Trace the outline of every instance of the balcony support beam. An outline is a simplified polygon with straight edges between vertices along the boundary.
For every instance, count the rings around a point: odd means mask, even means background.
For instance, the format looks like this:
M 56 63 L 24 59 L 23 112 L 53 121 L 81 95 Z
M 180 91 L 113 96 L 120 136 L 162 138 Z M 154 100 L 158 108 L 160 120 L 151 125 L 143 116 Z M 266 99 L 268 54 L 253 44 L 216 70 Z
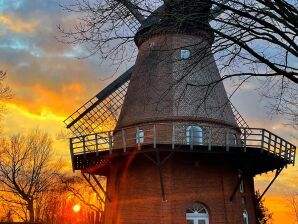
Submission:
M 102 203 L 105 203 L 105 200 L 104 200 L 96 189 L 94 185 L 92 184 L 90 180 L 90 175 L 89 178 L 84 174 L 86 173 L 82 173 L 82 175 L 92 189 L 96 194 Z
M 168 154 L 163 160 L 161 160 L 159 151 L 157 150 L 155 150 L 155 154 L 156 158 L 154 159 L 146 153 L 144 153 L 144 156 L 150 160 L 153 164 L 157 166 L 159 175 L 160 183 L 161 188 L 162 202 L 167 202 L 165 190 L 164 185 L 164 183 L 162 169 L 163 164 L 175 153 L 173 151 Z
M 239 177 L 235 187 L 231 195 L 229 200 L 231 201 L 229 202 L 232 202 L 234 197 L 236 193 L 239 188 L 240 185 L 243 180 L 243 177 L 244 173 L 242 173 L 244 172 L 240 173 L 240 177 Z
M 280 167 L 282 168 L 277 169 L 274 177 L 264 191 L 257 200 L 257 203 L 259 203 L 262 199 L 265 194 L 269 189 L 279 175 L 283 169 L 285 167 Z

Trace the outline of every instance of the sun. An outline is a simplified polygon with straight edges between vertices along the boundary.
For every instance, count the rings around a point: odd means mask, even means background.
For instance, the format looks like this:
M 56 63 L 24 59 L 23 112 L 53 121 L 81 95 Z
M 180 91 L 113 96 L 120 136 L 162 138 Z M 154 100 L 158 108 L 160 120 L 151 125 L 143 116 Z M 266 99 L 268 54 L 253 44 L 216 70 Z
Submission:
M 72 207 L 74 208 L 72 208 L 75 213 L 79 212 L 81 208 L 80 204 L 77 204 Z

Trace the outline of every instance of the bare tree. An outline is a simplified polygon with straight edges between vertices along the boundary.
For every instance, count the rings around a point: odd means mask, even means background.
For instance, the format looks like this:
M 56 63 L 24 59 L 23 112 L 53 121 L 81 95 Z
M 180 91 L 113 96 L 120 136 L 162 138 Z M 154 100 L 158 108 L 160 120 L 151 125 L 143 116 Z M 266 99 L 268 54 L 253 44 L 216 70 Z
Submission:
M 95 189 L 96 184 L 95 182 L 92 188 L 83 178 L 82 178 L 78 176 L 72 176 L 70 177 L 64 176 L 61 180 L 65 190 L 69 193 L 69 196 L 71 196 L 76 200 L 82 204 L 83 204 L 85 209 L 89 215 L 87 215 L 86 219 L 86 224 L 87 222 L 87 218 L 91 223 L 95 223 L 97 224 L 101 223 L 101 219 L 103 214 L 104 208 L 104 193 L 99 189 Z M 100 181 L 103 182 L 105 181 Z
M 5 111 L 5 103 L 12 98 L 13 95 L 12 92 L 11 88 L 8 86 L 6 82 L 7 76 L 6 72 L 0 70 L 0 119 Z
M 274 0 L 270 1 L 264 0 L 227 0 L 193 1 L 165 1 L 105 0 L 98 0 L 94 1 L 84 0 L 76 0 L 72 5 L 62 7 L 67 11 L 77 15 L 78 21 L 69 31 L 60 26 L 59 28 L 63 35 L 63 40 L 68 43 L 75 44 L 84 44 L 89 50 L 91 55 L 98 54 L 104 59 L 112 59 L 119 63 L 132 59 L 136 56 L 136 47 L 134 43 L 134 37 L 141 24 L 145 26 L 152 21 L 172 21 L 167 24 L 168 28 L 181 32 L 190 24 L 197 27 L 203 27 L 215 35 L 210 53 L 215 55 L 222 77 L 220 81 L 232 78 L 239 78 L 240 81 L 236 89 L 245 81 L 256 78 L 261 82 L 260 93 L 269 99 L 271 108 L 274 112 L 288 115 L 293 125 L 297 125 L 298 109 L 297 95 L 298 71 L 297 59 L 298 55 L 298 23 L 298 1 Z M 196 9 L 203 4 L 210 4 L 207 6 L 213 8 L 206 14 L 191 9 Z M 154 27 L 147 26 L 146 29 L 159 29 L 164 27 L 158 25 Z M 185 72 L 186 77 L 189 72 Z M 203 55 L 198 53 L 195 55 Z
M 1 193 L 0 198 L 6 202 L 10 203 L 12 206 L 16 205 L 25 208 L 25 212 L 29 214 L 29 218 L 23 217 L 27 221 L 35 221 L 35 203 L 40 193 L 47 191 L 54 183 L 56 179 L 56 175 L 60 172 L 61 165 L 61 161 L 54 161 L 52 146 L 52 142 L 49 135 L 36 130 L 27 135 L 20 134 L 14 135 L 9 138 L 2 138 L 1 141 L 0 152 L 1 156 L 0 167 L 0 177 Z

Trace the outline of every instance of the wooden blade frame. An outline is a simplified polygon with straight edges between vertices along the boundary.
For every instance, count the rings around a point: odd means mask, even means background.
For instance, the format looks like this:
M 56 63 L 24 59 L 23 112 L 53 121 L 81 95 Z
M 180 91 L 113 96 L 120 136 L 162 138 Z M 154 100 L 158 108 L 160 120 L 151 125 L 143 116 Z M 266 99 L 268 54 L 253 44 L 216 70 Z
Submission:
M 66 119 L 64 122 L 69 129 L 77 136 L 81 136 L 101 131 L 102 128 L 106 128 L 110 130 L 114 129 L 113 125 L 115 125 L 120 111 L 122 106 L 129 82 L 132 73 L 133 67 L 129 69 L 114 81 L 86 103 Z

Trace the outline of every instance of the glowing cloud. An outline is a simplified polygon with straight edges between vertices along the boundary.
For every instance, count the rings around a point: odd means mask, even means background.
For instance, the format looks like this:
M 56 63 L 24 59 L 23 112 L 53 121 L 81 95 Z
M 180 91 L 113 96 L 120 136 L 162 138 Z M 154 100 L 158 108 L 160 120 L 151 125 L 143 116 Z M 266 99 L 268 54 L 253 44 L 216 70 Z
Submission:
M 26 21 L 23 19 L 19 18 L 16 16 L 12 14 L 2 14 L 4 15 L 0 15 L 0 26 L 3 26 L 8 30 L 12 32 L 19 33 L 31 33 L 35 31 L 38 25 L 38 22 L 34 21 Z

